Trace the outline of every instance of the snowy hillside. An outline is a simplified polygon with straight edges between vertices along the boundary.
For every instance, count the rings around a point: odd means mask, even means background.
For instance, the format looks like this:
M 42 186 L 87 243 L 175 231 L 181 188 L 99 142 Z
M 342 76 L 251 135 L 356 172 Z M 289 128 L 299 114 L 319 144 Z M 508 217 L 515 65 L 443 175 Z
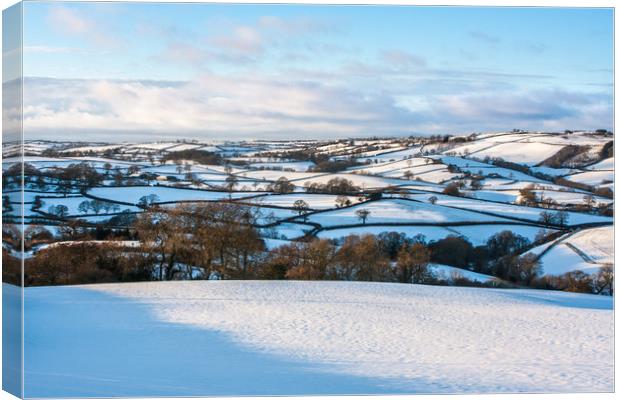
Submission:
M 321 282 L 198 281 L 118 284 L 65 287 L 27 288 L 25 296 L 26 367 L 27 397 L 198 395 L 324 394 L 403 393 L 594 392 L 613 390 L 613 306 L 611 297 L 543 291 L 463 288 L 377 283 Z
M 544 273 L 550 275 L 559 275 L 571 271 L 580 270 L 589 273 L 595 273 L 600 268 L 605 265 L 613 265 L 614 261 L 614 230 L 613 226 L 599 228 L 587 229 L 579 231 L 572 235 L 569 235 L 550 246 L 548 251 L 542 255 L 541 262 Z
M 337 252 L 347 236 L 367 234 L 380 238 L 377 253 L 362 249 L 359 254 L 374 254 L 393 263 L 403 243 L 420 237 L 428 251 L 428 262 L 469 270 L 528 287 L 549 287 L 544 275 L 561 275 L 582 269 L 592 275 L 613 265 L 614 160 L 612 132 L 527 132 L 518 131 L 455 136 L 409 137 L 333 140 L 231 141 L 169 141 L 146 143 L 102 143 L 33 141 L 25 143 L 24 185 L 22 189 L 19 158 L 4 158 L 3 216 L 7 226 L 5 237 L 16 233 L 23 220 L 27 234 L 26 249 L 28 284 L 87 283 L 127 280 L 124 271 L 131 270 L 132 280 L 164 279 L 156 273 L 162 265 L 170 271 L 167 278 L 182 279 L 189 276 L 211 277 L 211 272 L 224 279 L 285 279 L 295 261 L 269 271 L 280 256 L 277 249 L 323 239 Z M 71 242 L 99 243 L 85 254 L 103 253 L 92 258 L 94 271 L 77 271 L 66 278 L 57 271 L 71 268 L 47 268 L 46 256 L 68 261 L 81 246 L 54 247 L 49 244 Z M 110 241 L 138 241 L 141 248 L 160 247 L 159 262 L 140 260 L 146 254 L 125 248 L 126 255 L 105 251 Z M 517 263 L 517 255 L 535 254 L 534 280 L 501 262 Z M 207 231 L 229 224 L 220 236 L 230 239 L 221 243 L 194 235 L 198 223 L 190 221 L 203 221 Z M 171 217 L 166 232 L 147 232 L 156 218 Z M 233 240 L 230 233 L 240 220 L 252 229 Z M 20 256 L 17 241 L 2 242 L 9 255 Z M 507 231 L 515 245 L 490 243 Z M 553 283 L 553 289 L 578 290 L 567 281 Z M 403 281 L 388 270 L 382 281 Z M 16 146 L 7 142 L 4 149 L 13 154 Z M 603 232 L 591 238 L 583 238 L 584 232 Z M 594 288 L 593 293 L 610 293 L 608 281 L 604 291 Z M 552 246 L 559 237 L 572 238 Z M 151 221 L 138 226 L 138 221 L 151 217 Z M 204 256 L 195 256 L 195 249 L 202 249 Z M 578 291 L 588 291 L 588 285 L 581 285 Z M 117 266 L 115 272 L 101 265 Z

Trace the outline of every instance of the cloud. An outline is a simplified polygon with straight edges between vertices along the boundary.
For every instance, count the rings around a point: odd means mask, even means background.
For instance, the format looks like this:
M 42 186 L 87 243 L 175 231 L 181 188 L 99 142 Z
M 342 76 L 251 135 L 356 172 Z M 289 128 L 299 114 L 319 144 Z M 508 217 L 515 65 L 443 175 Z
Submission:
M 456 122 L 467 131 L 494 130 L 503 130 L 513 128 L 540 130 L 573 129 L 595 129 L 599 127 L 611 128 L 613 117 L 611 97 L 600 93 L 586 93 L 556 89 L 523 90 L 479 93 L 464 93 L 438 96 L 429 99 L 431 119 L 441 121 L 440 117 L 450 125 Z
M 86 16 L 74 9 L 62 6 L 54 5 L 50 10 L 47 16 L 47 20 L 51 27 L 58 32 L 67 36 L 80 37 L 85 39 L 91 42 L 95 45 L 100 46 L 113 47 L 119 44 L 119 40 L 98 22 L 91 18 Z
M 85 80 L 65 80 L 29 78 L 25 81 L 27 96 L 24 109 L 24 127 L 27 137 L 117 141 L 121 131 L 146 140 L 156 137 L 235 138 L 327 138 L 378 135 L 407 135 L 415 132 L 436 133 L 457 133 L 518 128 L 529 129 L 612 128 L 611 96 L 594 93 L 584 93 L 559 90 L 516 90 L 506 88 L 475 93 L 466 91 L 429 95 L 425 89 L 417 93 L 414 86 L 406 96 L 400 91 L 362 89 L 330 79 L 315 81 L 293 78 L 283 80 L 257 74 L 253 76 L 231 76 L 208 73 L 188 82 Z
M 379 95 L 370 97 L 343 87 L 297 81 L 287 82 L 261 77 L 242 78 L 208 74 L 191 82 L 158 84 L 138 81 L 108 81 L 27 79 L 26 85 L 29 95 L 24 108 L 25 131 L 40 134 L 47 132 L 72 132 L 83 140 L 92 132 L 106 130 L 112 134 L 116 131 L 150 132 L 163 135 L 173 133 L 179 136 L 218 137 L 280 137 L 306 135 L 329 137 L 374 134 L 392 134 L 406 131 L 410 113 L 396 106 L 391 97 Z
M 263 47 L 265 43 L 263 36 L 257 29 L 249 26 L 235 26 L 229 35 L 216 36 L 209 41 L 218 48 L 229 49 L 239 52 L 255 54 L 263 51 Z
M 159 30 L 144 24 L 139 26 L 139 32 L 144 33 L 153 32 L 161 37 L 167 43 L 162 51 L 151 58 L 160 62 L 189 65 L 195 67 L 203 68 L 208 63 L 223 63 L 240 65 L 258 62 L 270 54 L 281 60 L 299 60 L 306 59 L 319 53 L 330 51 L 335 52 L 338 48 L 317 41 L 317 36 L 333 31 L 329 25 L 317 22 L 311 19 L 299 18 L 285 19 L 273 16 L 261 16 L 251 23 L 241 24 L 226 20 L 217 20 L 212 23 L 218 34 L 199 34 L 195 33 L 180 35 L 179 30 L 174 27 Z M 305 41 L 311 37 L 312 41 Z
M 95 25 L 93 21 L 80 15 L 75 11 L 64 7 L 58 6 L 51 9 L 48 17 L 50 22 L 54 25 L 55 28 L 68 34 L 74 35 L 75 34 L 88 34 L 94 29 Z

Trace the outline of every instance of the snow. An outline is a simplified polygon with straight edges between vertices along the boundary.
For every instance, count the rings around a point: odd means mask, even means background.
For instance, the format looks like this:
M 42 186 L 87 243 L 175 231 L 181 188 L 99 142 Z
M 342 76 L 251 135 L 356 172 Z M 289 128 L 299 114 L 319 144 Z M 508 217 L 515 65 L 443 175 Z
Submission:
M 614 157 L 613 157 L 602 160 L 598 163 L 595 164 L 588 167 L 587 169 L 594 170 L 614 170 Z
M 120 148 L 124 146 L 123 144 L 112 144 L 110 145 L 96 145 L 92 146 L 74 147 L 66 149 L 60 151 L 61 153 L 74 152 L 87 152 L 91 151 L 96 152 L 102 152 L 108 150 L 112 150 Z
M 495 146 L 496 144 L 492 142 L 484 141 L 476 141 L 467 144 L 455 147 L 449 148 L 443 151 L 443 154 L 450 155 L 461 154 L 459 155 L 473 154 L 477 155 L 479 151 Z M 430 146 L 425 146 L 424 150 L 430 149 Z
M 457 210 L 441 206 L 399 199 L 388 199 L 360 204 L 356 206 L 312 214 L 308 217 L 308 221 L 317 223 L 323 226 L 328 226 L 362 224 L 355 212 L 360 209 L 366 209 L 371 212 L 367 219 L 367 223 L 375 224 L 394 223 L 437 223 L 468 222 L 509 221 L 503 218 L 485 215 L 463 210 Z
M 169 148 L 179 144 L 180 143 L 174 142 L 161 142 L 159 143 L 144 143 L 128 146 L 128 148 L 144 149 L 151 150 L 161 150 Z
M 597 136 L 587 135 L 589 134 L 580 133 L 574 132 L 576 133 L 565 135 L 566 134 L 561 135 L 543 134 L 539 135 L 535 140 L 544 143 L 567 145 L 573 144 L 599 146 L 610 140 L 609 138 Z
M 168 164 L 152 166 L 143 169 L 144 172 L 149 172 L 168 175 L 184 175 L 185 171 L 184 170 L 179 174 L 177 170 L 177 164 L 170 163 Z M 208 166 L 196 165 L 192 164 L 190 172 L 198 174 L 203 173 L 205 174 L 216 175 L 224 179 L 228 176 L 215 168 L 218 166 Z
M 598 186 L 604 183 L 614 182 L 614 170 L 597 170 L 595 171 L 589 171 L 567 176 L 565 178 L 571 181 L 586 184 L 592 186 Z
M 536 290 L 509 290 L 353 282 L 235 281 L 189 281 L 30 288 L 25 289 L 25 367 L 26 397 L 62 397 L 258 395 L 405 393 L 588 392 L 612 391 L 614 382 L 613 335 L 613 301 L 611 297 Z
M 461 226 L 451 227 L 452 230 L 462 235 L 466 238 L 475 246 L 486 244 L 486 243 L 491 236 L 503 231 L 508 230 L 515 234 L 517 234 L 527 238 L 532 242 L 533 242 L 537 234 L 541 229 L 540 227 L 523 225 L 475 225 L 473 226 Z M 548 232 L 553 232 L 556 230 L 547 229 Z
M 93 201 L 92 199 L 82 196 L 75 197 L 67 197 L 41 198 L 42 204 L 40 210 L 47 213 L 49 210 L 50 206 L 54 206 L 61 205 L 67 206 L 68 210 L 68 215 L 82 215 L 78 208 L 80 204 L 84 201 Z M 139 211 L 140 209 L 136 207 L 122 204 L 118 204 L 119 208 L 117 212 L 123 211 L 128 209 L 131 211 Z M 87 214 L 95 214 L 95 210 L 89 209 Z M 106 214 L 105 210 L 100 210 L 100 214 Z M 109 214 L 112 211 L 108 211 Z M 113 205 L 113 204 L 107 203 Z
M 199 147 L 197 150 L 205 151 L 210 152 L 217 152 L 221 151 L 218 147 L 210 145 L 206 145 L 206 146 Z
M 21 350 L 23 345 L 22 336 L 23 331 L 21 322 L 22 318 L 22 288 L 4 283 L 2 285 L 2 385 L 2 389 L 12 394 L 17 397 L 22 397 L 22 354 Z
M 379 160 L 379 162 L 383 162 L 391 160 L 398 160 L 420 154 L 420 146 L 416 146 L 414 147 L 409 147 L 408 149 L 397 151 L 391 151 L 387 153 L 380 154 L 370 157 L 364 157 L 364 161 L 366 160 L 370 160 L 374 162 L 374 160 Z
M 160 186 L 126 186 L 124 187 L 98 187 L 91 189 L 88 193 L 95 197 L 128 203 L 138 204 L 141 197 L 156 194 L 159 198 L 158 202 L 203 201 L 226 199 L 229 197 L 229 193 L 225 192 L 186 189 Z M 236 199 L 241 198 L 250 197 L 261 193 L 259 192 L 232 192 L 232 198 Z
M 582 257 L 564 243 L 561 242 L 550 249 L 540 260 L 543 272 L 546 275 L 561 275 L 571 271 L 580 270 L 584 272 L 591 273 L 598 271 L 600 265 L 586 262 Z
M 292 218 L 298 215 L 296 211 L 289 209 L 277 208 L 263 207 L 258 208 L 259 214 L 257 220 L 257 224 L 269 224 L 281 220 Z
M 469 212 L 464 210 L 487 212 L 499 215 L 504 215 L 508 218 L 512 217 L 527 220 L 534 222 L 538 221 L 541 213 L 544 209 L 507 204 L 489 202 L 485 201 L 467 198 L 449 196 L 438 194 L 412 194 L 410 197 L 417 200 L 428 202 L 430 197 L 437 197 L 436 205 L 440 205 L 465 209 L 460 212 Z M 612 218 L 608 217 L 572 212 L 568 212 L 568 225 L 574 225 L 586 223 L 601 222 L 613 222 Z M 553 212 L 555 210 L 546 210 Z
M 529 169 L 533 172 L 541 173 L 547 175 L 555 177 L 567 175 L 573 173 L 578 172 L 578 170 L 567 168 L 555 168 L 543 166 L 538 166 L 540 167 L 532 167 Z
M 240 177 L 244 177 L 259 180 L 275 181 L 282 177 L 284 177 L 290 181 L 294 181 L 299 180 L 306 178 L 324 175 L 323 173 L 301 172 L 288 171 L 268 170 L 253 170 L 249 171 L 244 171 L 237 174 Z M 297 181 L 296 184 L 300 184 Z
M 482 200 L 489 201 L 497 202 L 510 203 L 516 202 L 519 197 L 519 191 L 514 190 L 504 190 L 500 191 L 486 190 L 465 190 L 461 192 L 463 192 L 470 197 Z
M 415 170 L 411 171 L 414 173 L 415 177 L 420 179 L 424 181 L 435 183 L 442 183 L 458 177 L 462 175 L 461 173 L 452 173 L 448 171 L 447 167 L 418 173 L 417 174 Z
M 595 262 L 603 264 L 614 264 L 614 226 L 604 226 L 606 227 L 595 228 L 582 230 L 569 237 L 565 242 L 571 244 L 583 252 Z
M 305 201 L 308 205 L 310 209 L 321 210 L 335 208 L 337 195 L 321 194 L 293 193 L 292 194 L 276 195 L 271 195 L 261 196 L 251 200 L 251 202 L 260 205 L 268 205 L 282 207 L 293 207 L 293 205 L 296 201 L 301 200 Z M 354 204 L 358 202 L 357 197 L 351 196 L 345 196 Z
M 588 195 L 580 192 L 545 190 L 535 190 L 535 192 L 538 197 L 542 196 L 545 198 L 551 198 L 559 203 L 566 204 L 584 204 L 584 197 Z M 614 201 L 611 199 L 593 195 L 594 200 L 598 203 L 603 204 L 607 204 Z
M 551 275 L 561 275 L 568 272 L 578 270 L 588 273 L 595 273 L 604 265 L 613 265 L 614 261 L 614 235 L 613 226 L 606 226 L 604 227 L 585 229 L 572 233 L 568 233 L 555 241 L 538 246 L 528 252 L 539 255 L 548 248 L 549 250 L 540 259 L 544 274 Z
M 480 174 L 484 176 L 488 176 L 494 174 L 508 179 L 543 183 L 544 181 L 519 171 L 503 168 L 477 161 L 459 157 L 440 155 L 442 156 L 433 156 L 431 157 L 439 159 L 446 165 L 450 164 L 458 166 L 462 171 L 474 174 Z
M 37 191 L 24 191 L 23 193 L 24 203 L 30 203 L 34 202 L 37 196 L 56 197 L 62 197 L 62 194 Z M 10 197 L 11 202 L 17 204 L 21 202 L 21 191 L 4 191 L 3 194 Z
M 317 237 L 328 239 L 339 239 L 351 235 L 358 235 L 369 234 L 378 235 L 384 232 L 396 232 L 405 234 L 408 237 L 413 237 L 419 234 L 424 235 L 426 241 L 434 241 L 442 239 L 449 235 L 453 235 L 456 233 L 444 227 L 426 226 L 399 226 L 379 225 L 377 226 L 360 226 L 351 228 L 347 228 L 323 230 L 317 233 Z
M 275 230 L 278 236 L 278 239 L 290 240 L 299 238 L 305 236 L 307 232 L 311 231 L 315 228 L 310 225 L 299 224 L 295 223 L 290 223 L 281 223 L 276 226 Z
M 303 172 L 316 165 L 310 161 L 300 161 L 296 162 L 290 161 L 292 162 L 262 162 L 249 164 L 249 168 L 258 168 L 275 169 L 273 170 L 282 169 L 292 169 L 299 172 Z
M 532 182 L 520 181 L 513 181 L 502 179 L 486 179 L 482 182 L 485 189 L 499 190 L 500 191 L 513 190 L 517 191 L 524 188 L 528 188 L 532 187 Z M 544 190 L 555 191 L 562 191 L 585 194 L 592 194 L 589 192 L 546 182 L 543 184 L 535 184 L 536 187 Z
M 335 173 L 331 174 L 320 174 L 310 178 L 302 179 L 295 181 L 294 183 L 299 186 L 303 186 L 307 183 L 315 183 L 326 184 L 330 179 L 337 178 L 343 178 L 352 181 L 353 184 L 363 189 L 384 188 L 390 186 L 395 186 L 409 184 L 413 183 L 414 181 L 380 177 L 376 176 L 359 175 L 355 174 L 339 173 Z
M 433 164 L 427 164 L 426 158 L 418 157 L 403 160 L 378 164 L 370 164 L 362 166 L 353 167 L 348 170 L 353 171 L 359 171 L 365 174 L 383 174 L 408 168 L 429 165 Z M 437 168 L 438 164 L 433 166 Z
M 408 237 L 413 237 L 419 234 L 424 235 L 427 242 L 439 240 L 451 235 L 463 236 L 475 246 L 481 245 L 485 244 L 490 237 L 497 233 L 507 230 L 525 237 L 532 241 L 540 229 L 539 227 L 531 226 L 509 224 L 503 225 L 482 225 L 436 227 L 438 226 L 398 226 L 382 225 L 360 226 L 350 228 L 330 229 L 322 230 L 316 234 L 318 238 L 337 239 L 350 235 L 372 234 L 377 235 L 383 232 L 396 232 L 405 234 Z
M 429 264 L 429 269 L 434 273 L 437 278 L 446 279 L 444 280 L 452 281 L 454 277 L 462 277 L 468 279 L 472 281 L 484 283 L 493 281 L 498 280 L 492 276 L 486 275 L 463 269 L 441 264 Z
M 188 150 L 196 149 L 202 147 L 202 145 L 200 144 L 180 144 L 166 149 L 167 152 L 174 152 Z
M 40 245 L 37 249 L 39 251 L 48 248 L 52 248 L 60 246 L 88 245 L 108 245 L 121 247 L 138 248 L 140 247 L 140 241 L 124 240 L 85 240 L 83 241 L 60 241 L 48 244 L 44 244 Z
M 493 165 L 465 158 L 443 155 L 433 155 L 428 158 L 439 159 L 443 163 L 447 165 L 450 164 L 455 165 L 460 168 L 467 168 L 478 169 L 491 168 L 495 167 Z
M 405 173 L 408 171 L 415 177 L 429 172 L 438 171 L 447 171 L 447 167 L 440 164 L 430 164 L 424 165 L 414 166 L 410 168 L 402 168 L 389 171 L 380 174 L 385 177 L 398 178 L 403 178 Z M 454 177 L 459 174 L 455 174 Z M 420 177 L 423 178 L 423 176 Z
M 48 212 L 48 210 L 51 206 L 62 205 L 67 206 L 68 210 L 68 215 L 75 215 L 80 213 L 78 207 L 80 203 L 86 200 L 90 200 L 83 196 L 76 196 L 78 197 L 43 198 L 41 199 L 42 205 L 40 209 L 44 212 Z
M 491 176 L 495 177 L 497 176 L 512 180 L 518 180 L 527 182 L 546 183 L 546 181 L 537 178 L 519 171 L 498 167 L 483 168 L 473 167 L 463 167 L 460 169 L 464 172 L 469 172 L 472 174 L 480 174 L 480 172 L 482 176 Z
M 398 144 L 390 144 L 388 148 L 369 151 L 353 154 L 357 157 L 365 159 L 370 159 L 379 158 L 386 161 L 396 160 L 400 158 L 403 158 L 408 155 L 417 154 L 419 149 L 403 147 Z M 333 157 L 336 158 L 342 158 L 340 157 Z
M 266 247 L 269 250 L 271 250 L 281 246 L 290 244 L 291 242 L 287 240 L 278 239 L 266 238 L 267 239 L 263 239 Z
M 517 143 L 507 143 L 501 144 L 476 152 L 475 156 L 479 158 L 488 156 L 492 158 L 501 158 L 507 161 L 529 165 L 534 165 L 543 161 L 557 153 L 563 146 L 533 142 L 534 143 L 521 142 Z

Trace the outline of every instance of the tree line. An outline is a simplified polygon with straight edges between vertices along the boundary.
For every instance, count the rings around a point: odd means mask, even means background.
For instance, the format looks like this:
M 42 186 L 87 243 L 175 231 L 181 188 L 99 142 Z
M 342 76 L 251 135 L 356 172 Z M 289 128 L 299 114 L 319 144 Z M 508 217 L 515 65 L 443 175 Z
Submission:
M 256 208 L 233 203 L 198 203 L 182 205 L 169 209 L 152 206 L 138 216 L 124 236 L 101 242 L 94 242 L 87 230 L 67 226 L 60 229 L 63 242 L 46 245 L 51 235 L 43 228 L 31 228 L 25 232 L 26 248 L 37 250 L 34 256 L 25 260 L 25 284 L 30 286 L 135 281 L 193 279 L 267 279 L 334 280 L 443 284 L 534 287 L 596 293 L 612 293 L 613 269 L 603 268 L 599 274 L 589 275 L 577 271 L 558 278 L 543 276 L 543 267 L 535 256 L 525 253 L 533 244 L 526 238 L 510 231 L 498 232 L 483 245 L 475 246 L 462 236 L 452 236 L 429 242 L 421 235 L 411 237 L 395 232 L 384 232 L 377 235 L 351 235 L 338 240 L 311 238 L 268 249 L 256 222 L 260 216 Z M 432 263 L 443 264 L 492 276 L 498 278 L 486 284 L 470 281 L 463 276 L 444 277 L 433 272 Z M 14 280 L 19 263 L 6 249 L 3 279 Z M 7 232 L 4 238 L 19 237 L 19 232 Z M 542 231 L 539 240 L 545 240 Z

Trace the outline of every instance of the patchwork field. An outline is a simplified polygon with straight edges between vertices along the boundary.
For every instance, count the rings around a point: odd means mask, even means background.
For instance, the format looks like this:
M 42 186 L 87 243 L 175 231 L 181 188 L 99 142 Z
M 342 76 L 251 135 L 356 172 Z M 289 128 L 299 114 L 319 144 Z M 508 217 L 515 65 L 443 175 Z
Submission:
M 58 241 L 64 220 L 82 223 L 89 229 L 121 229 L 149 207 L 161 205 L 170 210 L 182 203 L 207 204 L 239 203 L 254 215 L 263 240 L 269 240 L 268 247 L 310 237 L 341 239 L 348 235 L 396 232 L 406 237 L 424 236 L 429 244 L 455 235 L 475 246 L 486 246 L 488 240 L 504 231 L 510 231 L 531 243 L 524 252 L 534 247 L 548 248 L 559 234 L 601 226 L 605 233 L 595 238 L 606 251 L 587 255 L 580 244 L 562 244 L 541 256 L 540 262 L 547 274 L 587 269 L 592 272 L 612 262 L 611 230 L 613 205 L 614 158 L 602 156 L 603 147 L 612 140 L 609 136 L 586 132 L 559 134 L 528 132 L 508 132 L 428 140 L 422 138 L 358 139 L 349 141 L 231 142 L 222 141 L 200 142 L 102 143 L 30 142 L 25 160 L 27 173 L 23 195 L 26 226 L 46 228 Z M 9 183 L 3 198 L 6 218 L 21 216 L 21 193 L 16 183 Z M 65 176 L 80 176 L 80 169 L 91 168 L 96 180 L 83 183 L 66 180 Z M 16 158 L 3 159 L 3 170 L 9 175 Z M 523 198 L 529 189 L 534 200 Z M 576 149 L 574 154 L 566 152 L 569 145 Z M 7 153 L 13 148 L 6 144 Z

